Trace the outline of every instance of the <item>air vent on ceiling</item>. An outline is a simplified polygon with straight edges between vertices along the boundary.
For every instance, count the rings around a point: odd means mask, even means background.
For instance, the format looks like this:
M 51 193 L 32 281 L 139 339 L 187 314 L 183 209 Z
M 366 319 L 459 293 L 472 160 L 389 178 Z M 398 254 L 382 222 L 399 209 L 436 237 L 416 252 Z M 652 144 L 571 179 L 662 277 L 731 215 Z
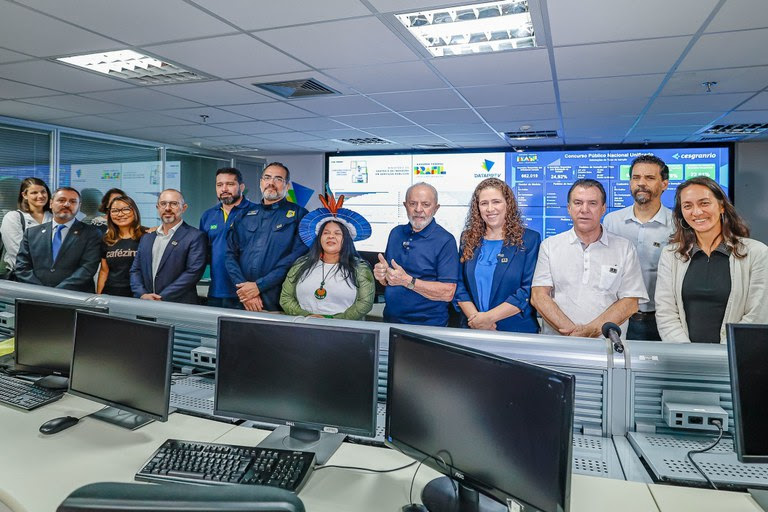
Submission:
M 743 138 L 743 136 L 724 135 L 722 136 L 704 136 L 697 139 L 700 141 L 715 141 L 722 142 L 737 141 Z
M 206 146 L 208 149 L 221 152 L 232 153 L 257 153 L 259 150 L 255 147 L 239 145 L 222 145 L 220 146 Z
M 749 135 L 758 134 L 768 130 L 768 123 L 744 123 L 740 124 L 714 125 L 701 132 L 704 134 L 731 135 Z
M 548 139 L 549 138 L 558 138 L 557 131 L 530 131 L 520 131 L 506 132 L 502 133 L 509 139 L 516 140 Z
M 419 144 L 413 145 L 413 148 L 418 149 L 430 150 L 433 149 L 448 149 L 453 147 L 449 144 L 443 143 L 436 143 L 434 144 Z
M 283 81 L 264 83 L 253 83 L 252 85 L 285 98 L 294 98 L 338 94 L 338 92 L 321 83 L 313 78 L 305 79 Z
M 387 140 L 375 137 L 369 138 L 361 138 L 339 139 L 332 139 L 337 142 L 341 142 L 354 145 L 381 145 L 392 144 L 392 142 Z

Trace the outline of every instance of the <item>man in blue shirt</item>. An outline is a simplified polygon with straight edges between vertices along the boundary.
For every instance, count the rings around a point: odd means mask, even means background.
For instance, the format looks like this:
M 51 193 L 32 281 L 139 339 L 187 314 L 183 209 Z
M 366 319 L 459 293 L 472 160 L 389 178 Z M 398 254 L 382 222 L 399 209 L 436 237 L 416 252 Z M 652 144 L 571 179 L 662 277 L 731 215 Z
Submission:
M 228 232 L 225 265 L 231 280 L 235 285 L 238 299 L 247 311 L 280 311 L 279 299 L 282 284 L 291 265 L 308 250 L 298 234 L 299 223 L 308 210 L 285 199 L 291 172 L 280 162 L 272 162 L 265 167 L 260 181 L 262 204 L 254 204 L 235 220 Z
M 375 265 L 374 274 L 377 280 L 386 287 L 384 317 L 385 322 L 443 326 L 448 324 L 448 304 L 453 298 L 459 276 L 459 262 L 456 242 L 453 236 L 434 221 L 434 215 L 439 208 L 437 191 L 433 186 L 423 182 L 412 185 L 407 191 L 404 204 L 410 224 L 397 226 L 390 232 L 385 257 L 379 254 L 379 262 Z
M 227 232 L 238 217 L 256 205 L 243 196 L 245 186 L 241 173 L 238 169 L 226 167 L 217 170 L 215 180 L 217 197 L 220 202 L 203 213 L 201 217 L 199 229 L 208 235 L 208 262 L 210 266 L 210 282 L 207 301 L 208 306 L 231 308 L 235 309 L 242 308 L 241 303 L 237 295 L 237 290 L 226 269 Z

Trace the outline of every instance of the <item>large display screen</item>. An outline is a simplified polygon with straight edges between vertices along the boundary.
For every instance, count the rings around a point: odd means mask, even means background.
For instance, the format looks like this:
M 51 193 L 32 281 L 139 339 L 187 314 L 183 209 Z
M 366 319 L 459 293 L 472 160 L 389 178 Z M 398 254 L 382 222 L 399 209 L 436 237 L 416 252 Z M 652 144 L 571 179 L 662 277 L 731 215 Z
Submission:
M 328 184 L 336 196 L 345 195 L 344 206 L 358 212 L 367 218 L 372 226 L 372 237 L 357 244 L 357 250 L 379 252 L 384 251 L 390 230 L 397 225 L 409 222 L 403 204 L 405 192 L 411 184 L 423 181 L 432 184 L 438 190 L 440 207 L 436 215 L 437 221 L 455 236 L 458 243 L 465 222 L 469 202 L 475 186 L 486 177 L 503 178 L 514 191 L 527 226 L 547 237 L 569 229 L 572 224 L 567 212 L 567 192 L 575 179 L 586 178 L 598 179 L 606 187 L 608 212 L 633 204 L 629 188 L 630 165 L 633 159 L 643 154 L 654 154 L 666 162 L 670 170 L 669 188 L 662 196 L 662 202 L 669 207 L 673 206 L 675 189 L 680 182 L 692 177 L 702 175 L 711 177 L 728 191 L 729 184 L 730 146 L 684 148 L 625 148 L 598 150 L 466 152 L 410 154 L 327 155 Z

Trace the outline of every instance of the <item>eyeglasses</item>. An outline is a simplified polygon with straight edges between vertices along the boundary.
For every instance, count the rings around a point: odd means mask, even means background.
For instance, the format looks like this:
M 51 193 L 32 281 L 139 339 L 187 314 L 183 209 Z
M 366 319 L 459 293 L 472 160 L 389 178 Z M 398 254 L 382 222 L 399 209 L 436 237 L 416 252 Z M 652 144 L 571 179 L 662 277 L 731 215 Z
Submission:
M 110 213 L 114 215 L 118 215 L 120 214 L 127 215 L 133 211 L 134 210 L 130 207 L 125 207 L 121 208 L 114 208 L 110 209 Z
M 56 202 L 54 203 L 61 205 L 68 205 L 66 204 L 72 205 L 76 205 L 79 203 L 79 199 L 70 199 L 68 200 L 64 198 L 59 198 L 53 201 Z
M 261 181 L 267 182 L 272 181 L 277 182 L 275 183 L 281 184 L 285 183 L 286 179 L 280 176 L 272 176 L 267 174 L 263 174 L 261 178 Z
M 173 209 L 177 209 L 180 208 L 181 204 L 179 201 L 162 201 L 158 202 L 158 207 L 164 209 L 169 207 Z

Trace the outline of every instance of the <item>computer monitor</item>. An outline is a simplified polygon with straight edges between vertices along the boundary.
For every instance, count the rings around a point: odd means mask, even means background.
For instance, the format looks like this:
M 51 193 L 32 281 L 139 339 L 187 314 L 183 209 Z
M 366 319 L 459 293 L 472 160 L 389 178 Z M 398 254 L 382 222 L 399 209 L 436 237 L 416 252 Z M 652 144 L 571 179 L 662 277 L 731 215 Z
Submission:
M 45 375 L 38 383 L 45 387 L 67 388 L 72 354 L 76 310 L 83 310 L 108 313 L 107 307 L 50 303 L 24 299 L 15 299 L 15 370 Z
M 386 423 L 386 443 L 448 476 L 431 481 L 422 491 L 422 501 L 431 512 L 452 511 L 507 511 L 508 499 L 527 511 L 563 512 L 569 507 L 575 378 L 571 375 L 390 327 Z
M 324 463 L 349 434 L 373 437 L 375 433 L 377 401 L 379 331 L 362 329 L 225 317 L 220 317 L 218 325 L 217 365 L 214 408 L 216 415 L 281 424 L 259 447 L 285 448 L 315 452 L 318 463 Z
M 172 347 L 174 327 L 152 322 L 119 318 L 102 314 L 78 311 L 76 320 L 69 393 L 107 405 L 105 409 L 91 416 L 128 428 L 135 429 L 153 420 L 167 421 L 170 393 L 170 383 L 172 364 Z
M 727 344 L 734 419 L 734 442 L 736 454 L 740 462 L 768 463 L 768 415 L 766 411 L 768 400 L 765 394 L 768 389 L 768 367 L 765 362 L 768 357 L 768 325 L 746 324 L 727 324 Z

